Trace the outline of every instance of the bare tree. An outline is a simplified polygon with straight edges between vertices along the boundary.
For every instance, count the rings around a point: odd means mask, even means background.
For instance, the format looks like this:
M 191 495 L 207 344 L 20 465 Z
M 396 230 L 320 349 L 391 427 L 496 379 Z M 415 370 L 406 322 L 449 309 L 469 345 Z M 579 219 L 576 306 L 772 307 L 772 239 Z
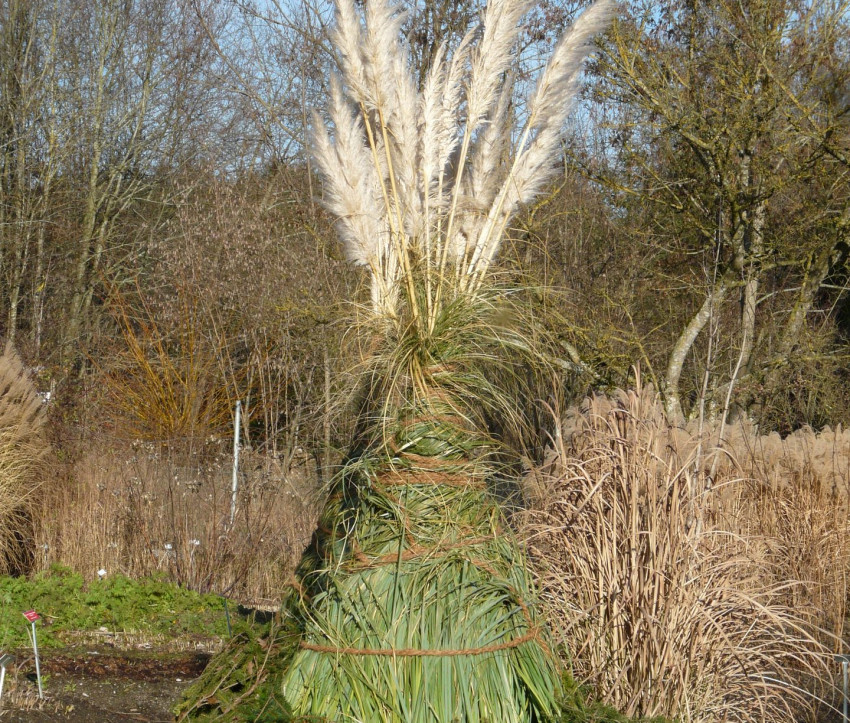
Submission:
M 74 9 L 63 55 L 72 92 L 67 99 L 70 114 L 77 122 L 73 137 L 81 212 L 75 247 L 71 252 L 70 298 L 63 344 L 71 349 L 84 331 L 84 321 L 107 256 L 114 262 L 135 251 L 127 247 L 128 239 L 116 233 L 118 220 L 133 207 L 152 200 L 162 186 L 163 176 L 175 170 L 170 156 L 184 141 L 185 123 L 190 113 L 202 110 L 190 107 L 192 86 L 198 79 L 197 64 L 203 61 L 202 35 L 187 26 L 185 10 L 170 0 L 141 0 L 131 3 L 114 0 L 94 4 L 84 3 Z
M 56 74 L 57 18 L 49 13 L 49 4 L 39 1 L 11 0 L 0 5 L 0 282 L 0 297 L 6 305 L 5 329 L 7 338 L 13 342 L 17 333 L 19 312 L 27 286 L 32 289 L 33 328 L 37 347 L 40 342 L 40 300 L 45 281 L 45 236 L 50 219 L 52 191 L 61 160 L 58 144 L 61 122 L 56 111 L 57 78 Z
M 205 10 L 204 25 L 189 0 L 106 0 L 94 3 L 77 0 L 9 0 L 0 5 L 0 296 L 4 305 L 5 335 L 11 338 L 28 325 L 35 356 L 40 354 L 46 327 L 50 327 L 67 361 L 73 361 L 90 326 L 89 313 L 103 279 L 134 276 L 145 244 L 171 212 L 169 197 L 173 179 L 191 167 L 207 167 L 225 154 L 237 165 L 240 114 L 231 98 L 217 88 L 220 70 L 205 27 L 221 27 L 224 14 L 212 4 Z
M 846 86 L 850 60 L 841 38 L 847 36 L 847 4 L 819 0 L 795 3 L 782 0 L 757 0 L 744 5 L 721 0 L 670 3 L 659 10 L 654 3 L 633 3 L 631 18 L 616 25 L 600 64 L 596 100 L 609 106 L 606 129 L 609 153 L 590 171 L 612 188 L 634 224 L 641 218 L 646 237 L 664 259 L 665 286 L 688 290 L 683 300 L 691 312 L 672 337 L 663 380 L 667 411 L 674 418 L 682 418 L 682 373 L 700 334 L 731 298 L 738 299 L 737 344 L 727 371 L 715 391 L 722 405 L 736 377 L 773 364 L 769 338 L 780 338 L 779 354 L 787 353 L 799 336 L 807 311 L 838 259 L 847 234 L 841 230 L 848 199 L 847 177 L 825 139 L 846 145 L 846 127 L 840 128 L 850 106 L 839 89 Z M 782 328 L 770 323 L 761 307 L 786 319 Z M 753 356 L 762 340 L 758 364 Z

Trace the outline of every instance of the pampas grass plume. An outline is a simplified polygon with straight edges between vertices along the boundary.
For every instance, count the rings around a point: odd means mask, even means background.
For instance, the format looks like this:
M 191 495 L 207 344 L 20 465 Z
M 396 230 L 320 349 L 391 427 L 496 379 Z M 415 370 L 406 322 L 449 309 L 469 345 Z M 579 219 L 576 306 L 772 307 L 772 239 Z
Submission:
M 442 304 L 459 294 L 475 297 L 484 284 L 506 226 L 520 204 L 530 202 L 551 178 L 560 134 L 578 87 L 582 62 L 592 48 L 592 37 L 605 28 L 615 8 L 614 0 L 598 0 L 580 16 L 557 45 L 531 99 L 527 123 L 513 145 L 512 88 L 506 77 L 513 61 L 522 18 L 530 6 L 528 0 L 490 0 L 478 28 L 468 32 L 455 48 L 440 46 L 418 93 L 407 45 L 400 33 L 406 15 L 389 0 L 367 0 L 361 19 L 352 0 L 337 0 L 335 39 L 339 54 L 341 87 L 332 85 L 329 119 L 335 134 L 318 127 L 315 136 L 315 157 L 326 182 L 326 206 L 337 217 L 340 236 L 349 259 L 371 270 L 373 309 L 375 315 L 401 319 L 408 312 L 421 332 L 431 333 Z

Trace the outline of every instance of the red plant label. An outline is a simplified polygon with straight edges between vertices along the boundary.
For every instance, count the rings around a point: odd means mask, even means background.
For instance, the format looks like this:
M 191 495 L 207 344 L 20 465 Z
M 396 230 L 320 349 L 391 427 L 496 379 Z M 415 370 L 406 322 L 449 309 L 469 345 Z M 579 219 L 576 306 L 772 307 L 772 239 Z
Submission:
M 29 610 L 23 613 L 27 620 L 31 622 L 35 622 L 36 620 L 40 619 L 40 615 L 34 610 Z

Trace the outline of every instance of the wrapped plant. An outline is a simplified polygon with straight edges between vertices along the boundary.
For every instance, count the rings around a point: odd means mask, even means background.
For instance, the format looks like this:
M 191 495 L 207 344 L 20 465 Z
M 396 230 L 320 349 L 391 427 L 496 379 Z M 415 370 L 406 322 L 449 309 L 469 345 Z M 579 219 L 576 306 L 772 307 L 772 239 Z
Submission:
M 302 560 L 289 610 L 297 626 L 297 646 L 282 645 L 290 659 L 277 679 L 279 697 L 298 715 L 333 721 L 535 722 L 553 714 L 559 690 L 557 664 L 549 648 L 523 555 L 504 525 L 499 505 L 488 490 L 494 469 L 487 419 L 504 428 L 521 415 L 510 392 L 513 352 L 533 356 L 534 342 L 507 308 L 491 272 L 506 226 L 517 209 L 541 191 L 554 169 L 562 128 L 594 35 L 604 28 L 614 4 L 601 0 L 585 11 L 555 48 L 528 103 L 523 128 L 512 123 L 510 70 L 527 3 L 516 0 L 491 0 L 479 25 L 453 48 L 440 46 L 418 91 L 400 29 L 405 15 L 385 0 L 367 0 L 361 14 L 353 0 L 337 0 L 334 35 L 340 68 L 331 83 L 328 127 L 315 116 L 315 155 L 325 183 L 325 198 L 350 261 L 369 270 L 371 305 L 367 326 L 374 352 L 368 363 L 357 438 L 332 490 L 313 546 Z M 228 709 L 195 691 L 194 712 L 226 713 Z

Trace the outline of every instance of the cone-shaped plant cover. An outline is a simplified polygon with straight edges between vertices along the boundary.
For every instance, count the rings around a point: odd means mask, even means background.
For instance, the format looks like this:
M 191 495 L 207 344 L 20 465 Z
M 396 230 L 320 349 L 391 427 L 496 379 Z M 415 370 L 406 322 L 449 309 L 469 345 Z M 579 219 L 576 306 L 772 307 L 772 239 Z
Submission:
M 329 504 L 321 523 L 320 559 L 302 579 L 305 588 L 303 640 L 282 681 L 283 695 L 296 712 L 336 721 L 530 721 L 552 710 L 557 675 L 535 609 L 523 558 L 503 527 L 498 507 L 486 491 L 488 466 L 469 457 L 480 441 L 448 405 L 427 403 L 406 409 L 382 453 L 362 457 L 347 470 L 350 477 Z
M 531 200 L 551 175 L 563 126 L 592 37 L 604 27 L 613 8 L 611 0 L 598 0 L 580 16 L 554 50 L 527 105 L 523 126 L 516 128 L 511 117 L 513 87 L 507 80 L 527 3 L 519 0 L 490 0 L 479 25 L 454 48 L 438 47 L 426 78 L 417 83 L 409 67 L 409 52 L 400 33 L 403 15 L 385 0 L 337 0 L 334 37 L 339 67 L 332 81 L 327 123 L 315 116 L 314 154 L 324 179 L 324 196 L 350 260 L 367 268 L 371 284 L 371 335 L 380 340 L 367 376 L 356 448 L 334 483 L 314 541 L 301 563 L 287 609 L 290 633 L 275 651 L 282 661 L 262 684 L 219 682 L 199 690 L 186 710 L 239 719 L 281 720 L 286 709 L 302 719 L 357 723 L 539 722 L 554 712 L 558 688 L 557 663 L 547 645 L 523 555 L 504 524 L 499 506 L 487 489 L 493 475 L 492 441 L 482 420 L 514 413 L 492 370 L 510 349 L 529 348 L 518 328 L 504 321 L 490 274 L 505 227 L 518 206 Z M 230 707 L 221 704 L 226 689 L 244 690 Z

